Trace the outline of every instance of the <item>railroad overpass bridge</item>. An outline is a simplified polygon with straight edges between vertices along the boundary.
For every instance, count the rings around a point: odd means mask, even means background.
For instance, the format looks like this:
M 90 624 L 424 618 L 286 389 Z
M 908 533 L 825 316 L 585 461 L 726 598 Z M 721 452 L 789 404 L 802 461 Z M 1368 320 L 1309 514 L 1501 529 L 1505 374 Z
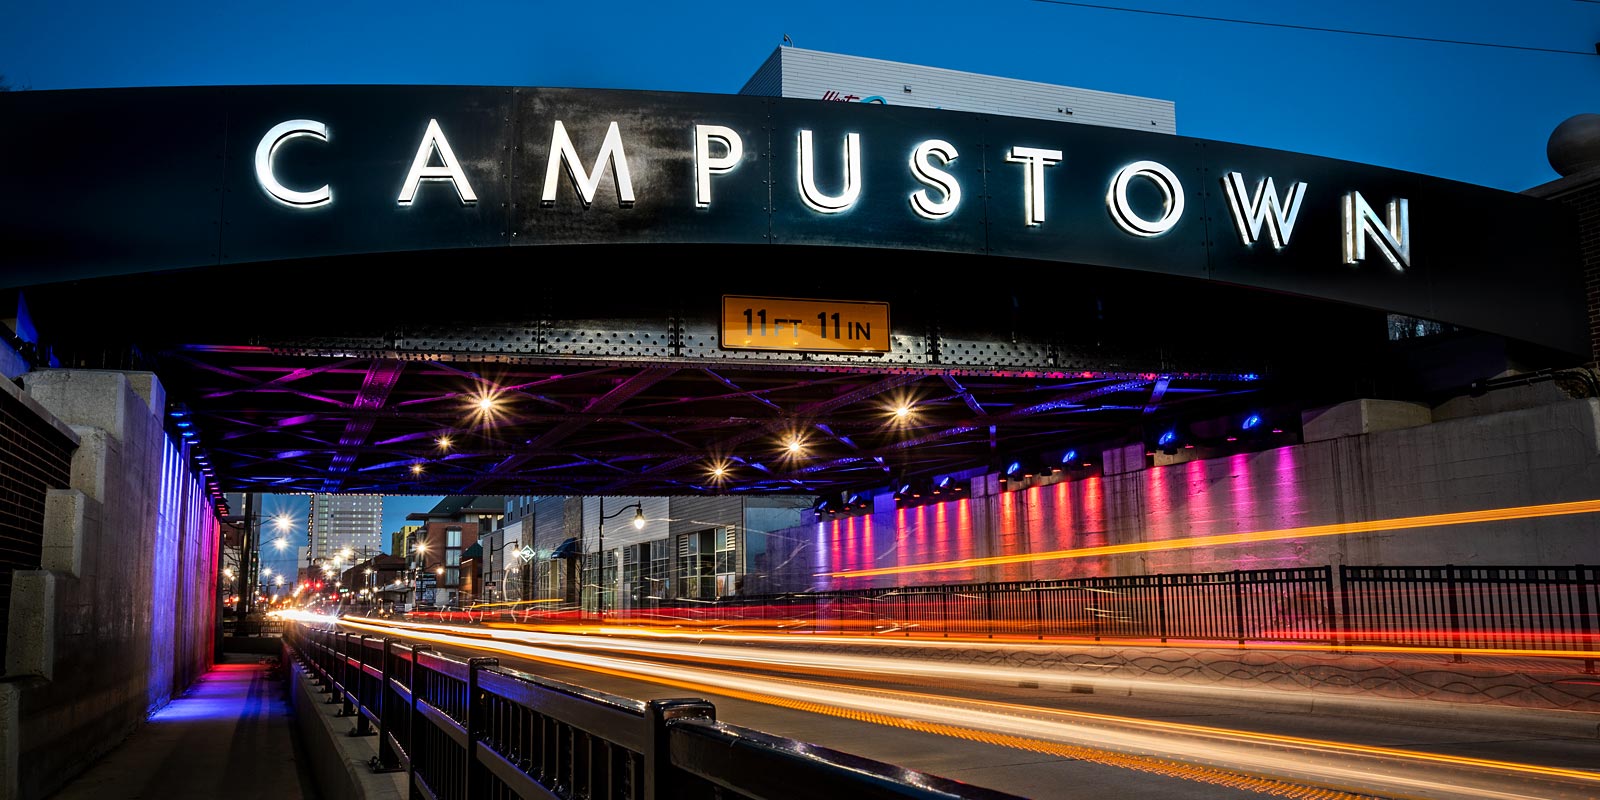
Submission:
M 1156 513 L 1165 528 L 1208 534 L 1402 515 L 1585 500 L 1596 454 L 1561 437 L 1593 421 L 1592 403 L 1546 404 L 1498 427 L 1471 424 L 1459 398 L 1507 373 L 1551 379 L 1591 358 L 1572 215 L 1552 202 L 1376 167 L 1192 138 L 922 109 L 750 97 L 501 87 L 317 87 L 28 92 L 0 97 L 9 126 L 0 213 L 0 286 L 10 299 L 9 412 L 34 432 L 5 456 L 31 482 L 19 505 L 24 552 L 15 564 L 8 669 L 44 682 L 18 694 L 27 788 L 47 785 L 52 741 L 110 738 L 184 687 L 205 661 L 216 535 L 225 492 L 580 495 L 893 495 L 896 487 L 956 476 L 992 499 L 966 517 L 991 556 L 1040 549 L 1035 533 L 1069 537 L 1077 516 L 1053 512 L 1019 524 L 1000 490 L 1051 485 L 1076 508 L 1087 491 L 1116 510 L 1096 524 L 1109 541 L 1157 538 L 1134 520 Z M 1511 461 L 1452 489 L 1468 461 L 1456 448 L 1488 432 Z M 124 625 L 92 655 L 59 619 L 65 606 Z M 1426 452 L 1423 480 L 1373 483 L 1369 468 L 1418 469 L 1368 452 Z M 1298 504 L 1283 514 L 1227 481 L 1291 487 Z M 1583 541 L 1579 523 L 1529 530 L 1563 558 Z M 1053 479 L 1006 480 L 1011 461 L 1077 466 Z M 148 561 L 120 563 L 96 544 L 131 532 Z M 1162 572 L 1164 561 L 1108 562 L 1110 572 Z M 1254 557 L 1328 565 L 1327 550 Z M 151 597 L 152 614 L 108 610 L 129 597 Z M 1393 427 L 1415 430 L 1350 446 L 1336 441 Z M 1283 439 L 1238 435 L 1253 414 Z M 1421 425 L 1454 397 L 1449 431 Z M 974 579 L 1039 579 L 1057 574 L 975 573 Z M 1507 553 L 1531 539 L 1484 533 Z M 896 537 L 892 502 L 875 534 Z M 90 662 L 140 666 L 115 678 Z M 71 725 L 48 713 L 61 706 L 83 711 Z

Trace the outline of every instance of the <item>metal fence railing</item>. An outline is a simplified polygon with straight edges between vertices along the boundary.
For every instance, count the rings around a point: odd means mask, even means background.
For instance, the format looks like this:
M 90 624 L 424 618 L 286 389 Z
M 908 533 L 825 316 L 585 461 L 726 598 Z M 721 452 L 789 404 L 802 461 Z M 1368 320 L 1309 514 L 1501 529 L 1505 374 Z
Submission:
M 1595 566 L 1501 566 L 1471 567 L 1447 566 L 1345 566 L 1340 568 L 1341 610 L 1348 641 L 1446 648 L 1495 648 L 1551 651 L 1596 650 L 1597 613 L 1600 609 L 1600 587 Z
M 1591 669 L 1600 646 L 1600 570 L 1592 566 L 1341 566 L 1069 579 L 1048 581 L 911 586 L 671 601 L 607 610 L 606 623 L 696 625 L 816 634 L 852 633 L 875 636 L 1071 637 L 1176 641 L 1294 642 L 1439 648 L 1444 651 L 1483 648 L 1581 654 Z M 500 603 L 490 609 L 461 612 L 461 621 L 574 622 L 595 620 L 592 611 L 538 604 L 509 612 Z
M 1014 796 L 716 721 L 713 704 L 697 699 L 631 700 L 503 668 L 492 658 L 455 659 L 402 641 L 297 624 L 285 629 L 285 664 L 298 663 L 355 725 L 352 735 L 378 736 L 375 771 L 406 771 L 410 796 L 438 800 L 580 797 L 596 800 L 667 800 L 671 798 L 781 798 L 807 796 L 910 800 L 918 799 L 1020 800 Z

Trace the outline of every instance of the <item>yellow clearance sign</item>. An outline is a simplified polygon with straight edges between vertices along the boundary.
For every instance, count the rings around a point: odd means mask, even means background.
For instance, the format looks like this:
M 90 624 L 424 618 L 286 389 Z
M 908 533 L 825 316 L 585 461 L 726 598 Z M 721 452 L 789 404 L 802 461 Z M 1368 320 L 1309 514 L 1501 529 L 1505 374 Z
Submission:
M 889 305 L 885 303 L 724 295 L 721 328 L 721 343 L 724 348 L 737 349 L 827 352 L 884 353 L 890 350 Z

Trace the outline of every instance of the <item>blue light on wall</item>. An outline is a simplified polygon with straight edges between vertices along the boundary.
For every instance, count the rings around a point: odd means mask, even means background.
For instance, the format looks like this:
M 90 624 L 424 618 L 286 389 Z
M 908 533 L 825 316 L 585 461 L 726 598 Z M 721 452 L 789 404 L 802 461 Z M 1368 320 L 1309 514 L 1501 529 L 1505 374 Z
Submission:
M 1162 433 L 1158 439 L 1158 445 L 1164 446 L 1172 444 L 1175 440 L 1176 436 L 1175 430 L 1169 430 Z
M 1250 430 L 1256 428 L 1261 424 L 1262 420 L 1259 414 L 1251 414 L 1243 420 L 1242 427 L 1243 430 Z

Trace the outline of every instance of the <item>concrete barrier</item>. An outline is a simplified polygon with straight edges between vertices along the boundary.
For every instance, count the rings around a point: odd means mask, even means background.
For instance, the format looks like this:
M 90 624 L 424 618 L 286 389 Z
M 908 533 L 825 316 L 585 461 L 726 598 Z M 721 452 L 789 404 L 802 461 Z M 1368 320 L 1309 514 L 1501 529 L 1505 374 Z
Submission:
M 406 788 L 407 772 L 373 774 L 370 764 L 377 754 L 377 736 L 354 737 L 348 734 L 354 727 L 354 718 L 337 716 L 343 703 L 327 702 L 332 695 L 324 693 L 306 668 L 292 659 L 286 659 L 285 678 L 290 684 L 289 695 L 296 726 L 322 797 L 326 800 L 401 800 L 407 796 Z

